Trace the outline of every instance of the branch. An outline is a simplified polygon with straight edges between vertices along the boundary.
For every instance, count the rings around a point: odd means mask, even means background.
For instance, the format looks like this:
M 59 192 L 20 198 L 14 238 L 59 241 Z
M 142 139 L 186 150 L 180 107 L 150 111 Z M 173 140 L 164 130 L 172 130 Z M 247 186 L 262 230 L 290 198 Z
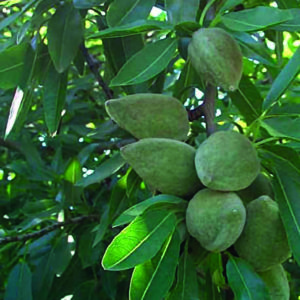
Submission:
M 9 140 L 3 139 L 4 138 L 0 138 L 0 146 L 2 146 L 6 148 L 14 150 L 21 151 L 21 147 L 20 147 L 19 143 Z
M 190 110 L 187 111 L 188 115 L 189 121 L 193 121 L 199 119 L 200 117 L 204 117 L 206 125 L 206 131 L 208 136 L 212 134 L 216 130 L 214 122 L 215 112 L 216 87 L 212 86 L 213 85 L 208 84 L 205 91 L 204 100 L 203 104 L 200 105 L 194 109 Z
M 84 44 L 81 44 L 80 48 L 91 71 L 94 75 L 97 81 L 102 88 L 106 96 L 106 100 L 114 98 L 113 97 L 113 93 L 112 91 L 104 81 L 99 71 L 99 63 L 88 51 Z
M 136 142 L 136 140 L 132 138 L 128 139 L 126 139 L 115 141 L 111 141 L 99 143 L 99 147 L 97 148 L 97 152 L 102 152 L 105 150 L 115 150 L 119 149 L 124 146 L 128 144 L 130 144 Z
M 37 231 L 30 233 L 17 236 L 9 236 L 2 238 L 0 238 L 0 245 L 9 244 L 7 243 L 16 242 L 23 242 L 29 240 L 29 239 L 38 238 L 65 225 L 74 224 L 78 224 L 84 222 L 88 220 L 93 220 L 93 221 L 98 219 L 98 215 L 90 215 L 88 216 L 83 216 L 77 217 L 67 220 L 63 222 L 59 222 L 46 227 L 38 231 Z

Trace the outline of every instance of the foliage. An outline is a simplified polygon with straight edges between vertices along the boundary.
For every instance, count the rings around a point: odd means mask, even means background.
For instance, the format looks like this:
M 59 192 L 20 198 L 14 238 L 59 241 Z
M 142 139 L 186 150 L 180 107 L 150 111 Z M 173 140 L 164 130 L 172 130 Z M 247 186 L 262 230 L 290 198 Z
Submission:
M 263 174 L 270 179 L 293 256 L 284 264 L 289 280 L 292 300 L 296 300 L 300 294 L 300 210 L 299 202 L 300 188 L 300 91 L 299 86 L 300 54 L 299 41 L 300 19 L 300 0 L 224 0 L 220 1 L 190 0 L 6 0 L 0 2 L 0 162 L 0 284 L 0 299 L 10 300 L 103 299 L 208 299 L 269 299 L 268 291 L 261 278 L 247 262 L 238 257 L 233 248 L 221 253 L 207 252 L 185 230 L 185 212 L 189 198 L 155 193 L 121 157 L 120 148 L 135 141 L 133 135 L 114 124 L 105 110 L 105 100 L 140 93 L 155 93 L 176 97 L 185 107 L 190 120 L 190 130 L 187 143 L 196 149 L 213 130 L 235 130 L 241 132 L 251 140 L 258 152 Z M 193 32 L 204 27 L 221 27 L 237 41 L 243 54 L 243 75 L 237 91 L 226 92 L 219 87 L 212 116 L 207 113 L 207 97 L 214 96 L 191 65 L 187 51 Z

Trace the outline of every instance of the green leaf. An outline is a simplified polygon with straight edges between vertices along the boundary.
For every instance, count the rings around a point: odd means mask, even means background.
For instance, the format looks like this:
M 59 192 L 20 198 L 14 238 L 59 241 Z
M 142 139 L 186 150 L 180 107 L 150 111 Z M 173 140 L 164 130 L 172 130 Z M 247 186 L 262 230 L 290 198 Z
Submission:
M 220 9 L 219 12 L 220 13 L 222 13 L 226 11 L 227 10 L 229 10 L 242 3 L 244 1 L 242 0 L 227 0 Z
M 6 288 L 5 293 L 4 300 L 32 300 L 32 292 L 31 288 L 32 280 L 32 275 L 30 270 L 27 264 L 23 262 L 23 263 L 16 264 L 9 274 Z
M 300 158 L 299 154 L 294 148 L 290 147 L 291 142 L 286 144 L 285 144 L 277 145 L 279 144 L 273 145 L 268 145 L 266 144 L 262 145 L 263 149 L 273 153 L 275 155 L 279 157 L 280 159 L 285 160 L 291 163 L 292 164 L 300 171 Z
M 176 231 L 171 235 L 170 235 L 162 249 L 162 251 L 158 253 L 158 259 L 157 263 L 154 263 L 154 260 L 145 262 L 147 263 L 136 266 L 132 275 L 129 294 L 131 300 L 164 299 L 174 280 L 175 274 L 179 256 L 180 244 L 180 240 L 178 232 Z
M 92 227 L 90 227 L 83 232 L 82 232 L 79 239 L 78 252 L 81 262 L 83 268 L 86 268 L 95 264 L 98 263 L 100 259 L 104 249 L 103 250 L 103 245 L 99 243 L 94 247 L 93 245 L 95 237 L 95 233 L 93 232 L 92 231 Z
M 81 165 L 78 159 L 76 158 L 74 158 L 69 164 L 64 174 L 64 179 L 74 184 L 80 179 L 81 179 L 82 175 Z
M 65 104 L 67 87 L 67 81 L 68 73 L 67 71 L 63 73 L 58 73 L 52 64 L 50 64 L 45 80 L 43 100 L 45 119 L 48 129 L 51 135 L 56 135 L 62 116 L 61 115 Z
M 199 0 L 190 0 L 188 4 L 188 6 L 185 0 L 166 0 L 165 3 L 165 8 L 167 12 L 169 22 L 176 25 L 177 24 L 188 21 L 196 21 L 196 17 L 199 6 Z
M 123 159 L 119 153 L 118 153 L 107 160 L 98 167 L 95 169 L 94 173 L 77 181 L 76 186 L 85 187 L 95 183 L 99 183 L 106 178 L 117 172 L 125 163 L 124 159 Z
M 83 39 L 83 29 L 81 17 L 79 11 L 70 4 L 66 4 L 59 7 L 56 12 L 49 21 L 47 34 L 49 51 L 52 60 L 55 66 L 56 70 L 60 73 L 64 72 L 69 66 L 75 57 L 77 53 L 79 46 Z
M 92 247 L 96 247 L 102 240 L 108 228 L 110 223 L 109 214 L 109 210 L 107 207 L 102 214 L 100 220 L 100 224 L 94 227 L 92 231 L 95 232 L 96 232 L 92 246 Z
M 263 108 L 266 109 L 268 108 L 279 99 L 282 94 L 287 90 L 289 86 L 300 71 L 300 46 L 296 51 L 293 56 L 281 71 L 273 83 L 265 99 L 263 104 Z
M 37 3 L 37 0 L 33 0 L 27 3 L 27 4 L 23 6 L 21 10 L 8 16 L 8 17 L 3 18 L 0 23 L 0 30 L 2 30 L 6 28 L 16 20 L 29 9 L 33 6 L 36 1 Z M 38 2 L 40 2 L 39 0 Z
M 76 288 L 75 288 L 72 300 L 99 300 L 99 292 L 97 288 L 97 280 L 91 280 L 84 282 L 81 284 Z
M 113 226 L 114 227 L 115 227 L 129 223 L 137 217 L 144 213 L 147 209 L 155 205 L 160 204 L 166 203 L 167 204 L 176 204 L 174 205 L 187 202 L 182 199 L 172 195 L 166 195 L 162 194 L 150 198 L 139 203 L 131 207 L 125 211 L 114 221 Z
M 17 132 L 23 124 L 26 118 L 31 105 L 33 91 L 32 90 L 28 91 L 28 90 L 24 93 L 21 89 L 17 88 L 15 92 L 13 100 L 11 105 L 8 119 L 5 132 L 5 138 L 7 138 L 12 132 L 15 128 Z
M 185 250 L 181 257 L 179 262 L 179 266 L 177 272 L 177 283 L 175 289 L 171 293 L 167 299 L 170 300 L 192 300 L 199 299 L 199 295 L 198 288 L 196 268 L 193 261 L 188 252 L 187 247 L 185 247 Z
M 269 27 L 282 23 L 293 18 L 290 12 L 285 10 L 281 10 L 277 8 L 271 7 L 259 6 L 251 9 L 247 9 L 237 12 L 233 12 L 225 15 L 220 18 L 226 27 L 234 31 L 255 31 L 262 30 Z
M 173 26 L 164 22 L 157 21 L 153 20 L 139 20 L 132 23 L 122 25 L 102 30 L 93 34 L 88 36 L 88 39 L 101 38 L 106 38 L 121 37 L 128 36 L 151 31 L 159 31 L 164 30 L 169 31 L 173 29 Z
M 28 48 L 28 43 L 23 43 L 16 46 L 11 47 L 0 53 L 0 88 L 4 89 L 8 89 L 16 87 L 20 82 L 20 81 L 24 67 L 24 61 L 26 52 Z
M 300 141 L 300 119 L 298 118 L 294 118 L 286 116 L 278 116 L 280 117 L 268 118 L 265 119 L 260 123 L 262 127 L 266 129 L 271 136 L 278 137 L 284 137 L 297 140 Z
M 158 211 L 150 211 L 138 217 L 118 235 L 114 239 L 108 247 L 103 257 L 102 264 L 104 269 L 113 270 L 122 270 L 129 269 L 150 259 L 155 256 L 168 236 L 172 231 L 176 224 L 176 218 L 174 214 L 170 212 L 156 210 Z
M 109 26 L 111 27 L 120 25 L 133 22 L 142 19 L 146 19 L 155 3 L 155 0 L 115 0 L 111 4 L 107 13 L 107 21 Z
M 265 300 L 270 300 L 270 297 L 267 288 L 261 278 L 257 275 L 253 269 L 250 264 L 239 258 L 234 257 L 230 255 L 229 259 L 226 266 L 226 272 L 229 284 L 233 291 L 235 296 L 235 300 L 258 300 L 256 299 Z
M 278 25 L 272 28 L 272 29 L 280 31 L 284 31 L 295 32 L 300 30 L 300 20 L 299 18 L 300 14 L 300 10 L 299 8 L 295 8 L 293 9 L 289 9 L 290 12 L 292 16 L 292 19 Z
M 300 204 L 299 200 L 300 186 L 300 171 L 294 167 L 294 165 L 288 161 L 274 154 L 269 152 L 272 170 L 274 171 L 274 183 L 273 185 L 275 193 L 275 198 L 279 206 L 281 216 L 287 235 L 290 246 L 294 257 L 299 266 L 300 264 Z
M 131 85 L 140 83 L 145 81 L 153 77 L 158 74 L 167 67 L 174 54 L 177 47 L 177 43 L 176 39 L 167 38 L 154 43 L 148 44 L 140 51 L 134 55 L 125 63 L 116 76 L 111 82 L 110 86 L 114 86 Z
M 98 6 L 103 3 L 105 3 L 106 0 L 73 0 L 73 4 L 75 8 L 82 9 L 88 9 L 93 7 Z
M 174 97 L 181 100 L 183 102 L 185 102 L 187 98 L 190 98 L 191 88 L 192 87 L 196 86 L 201 89 L 205 87 L 199 76 L 196 71 L 191 64 L 190 61 L 187 61 L 184 66 L 183 70 L 181 72 L 179 79 L 175 82 L 175 86 L 173 94 Z
M 44 300 L 48 299 L 48 295 L 51 290 L 53 280 L 56 274 L 62 274 L 67 267 L 72 257 L 71 253 L 70 244 L 68 243 L 67 236 L 62 236 L 56 240 L 55 244 L 51 247 L 49 252 L 40 259 L 33 273 L 32 281 L 33 293 L 33 298 L 35 299 Z
M 234 105 L 238 108 L 240 112 L 244 117 L 247 123 L 249 124 L 255 120 L 259 117 L 262 111 L 262 107 L 263 99 L 258 90 L 250 80 L 250 79 L 245 76 L 243 76 L 240 82 L 238 90 L 234 92 L 229 93 L 230 97 L 232 100 Z
M 238 41 L 242 51 L 243 55 L 253 60 L 253 59 L 258 61 L 266 65 L 273 67 L 277 67 L 276 63 L 274 61 L 271 56 L 272 52 L 271 54 L 265 44 L 260 41 L 255 40 L 253 36 L 252 35 L 245 32 L 234 32 L 233 35 Z

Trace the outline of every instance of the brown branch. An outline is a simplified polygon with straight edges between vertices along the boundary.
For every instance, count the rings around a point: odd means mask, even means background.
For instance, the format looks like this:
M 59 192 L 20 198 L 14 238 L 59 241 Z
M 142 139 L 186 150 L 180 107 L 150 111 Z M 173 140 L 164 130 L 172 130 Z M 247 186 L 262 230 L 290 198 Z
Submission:
M 105 82 L 100 74 L 99 69 L 99 63 L 88 51 L 84 44 L 81 44 L 80 48 L 91 71 L 94 75 L 97 81 L 102 88 L 106 96 L 106 99 L 112 99 L 113 97 L 113 93 L 112 91 Z
M 78 224 L 84 222 L 88 220 L 93 220 L 93 221 L 98 219 L 98 215 L 90 215 L 88 216 L 83 216 L 77 217 L 67 220 L 63 222 L 59 222 L 46 227 L 40 230 L 26 234 L 15 236 L 9 236 L 2 238 L 0 238 L 0 245 L 9 244 L 7 243 L 16 242 L 23 242 L 29 240 L 29 239 L 38 238 L 61 227 L 66 225 L 73 224 Z
M 136 140 L 132 138 L 128 139 L 126 139 L 115 141 L 111 141 L 99 143 L 99 147 L 95 150 L 98 152 L 102 152 L 105 150 L 115 150 L 119 149 L 124 146 L 128 144 L 130 144 L 136 142 Z
M 188 114 L 189 121 L 193 121 L 198 119 L 202 117 L 204 117 L 206 125 L 206 131 L 208 136 L 210 135 L 216 130 L 214 122 L 215 112 L 216 87 L 209 84 L 208 84 L 206 88 L 204 98 L 204 102 L 200 105 L 194 109 L 190 110 L 187 110 Z
M 21 151 L 21 147 L 20 147 L 19 143 L 18 143 L 14 141 L 8 140 L 1 138 L 0 139 L 0 146 L 14 150 Z

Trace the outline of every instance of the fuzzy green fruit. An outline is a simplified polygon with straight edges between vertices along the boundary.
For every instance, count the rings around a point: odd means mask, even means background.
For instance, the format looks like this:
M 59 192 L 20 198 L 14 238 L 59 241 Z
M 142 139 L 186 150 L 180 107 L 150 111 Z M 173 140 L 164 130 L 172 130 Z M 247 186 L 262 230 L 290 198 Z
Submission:
M 195 149 L 189 145 L 185 143 L 170 139 L 156 138 L 147 138 L 121 148 L 121 155 L 145 182 L 153 188 L 163 193 L 180 196 L 190 195 L 197 191 L 201 188 L 201 183 L 197 176 L 194 164 Z
M 181 102 L 173 97 L 157 94 L 136 94 L 123 97 L 123 98 L 106 101 L 105 105 L 108 115 L 121 127 L 129 132 L 138 139 L 149 138 L 153 137 L 174 139 L 183 141 L 187 139 L 187 135 L 189 130 L 189 124 L 187 112 Z
M 250 202 L 246 207 L 247 213 L 246 223 L 243 231 L 241 235 L 234 246 L 240 257 L 246 260 L 258 271 L 266 271 L 274 266 L 283 262 L 290 257 L 290 251 L 285 230 L 279 213 L 279 209 L 277 203 L 267 196 L 262 196 Z
M 186 222 L 188 231 L 194 238 L 198 240 L 201 246 L 210 251 L 214 251 L 218 252 L 223 251 L 232 245 L 239 237 L 243 229 L 246 218 L 246 211 L 244 206 L 238 195 L 232 192 L 228 192 L 228 193 L 213 191 L 209 189 L 204 189 L 195 194 L 194 196 L 190 201 L 186 213 Z
M 243 67 L 242 53 L 238 44 L 233 37 L 224 30 L 220 28 L 206 28 L 204 29 L 200 29 L 193 34 L 191 43 L 189 44 L 188 53 L 192 64 L 195 69 L 202 78 L 213 85 L 222 87 L 225 91 L 233 91 L 237 89 L 242 75 Z
M 261 196 L 266 195 L 271 197 L 272 198 L 274 197 L 274 193 L 272 189 L 272 185 L 269 179 L 264 174 L 260 173 L 253 182 L 250 186 L 245 189 L 238 191 L 237 193 L 240 197 L 244 203 L 248 203 L 253 200 L 256 199 Z
M 225 191 L 237 191 L 246 188 L 252 183 L 259 173 L 260 169 L 260 163 L 255 149 L 251 143 L 246 137 L 239 133 L 231 131 L 219 131 L 212 135 L 200 145 L 196 152 L 195 163 L 198 176 L 201 182 L 207 187 L 214 190 Z
M 278 264 L 270 269 L 270 270 L 264 272 L 258 273 L 265 283 L 269 291 L 270 296 L 270 300 L 289 300 L 290 298 L 290 294 L 289 283 L 287 278 L 286 273 L 282 265 Z

